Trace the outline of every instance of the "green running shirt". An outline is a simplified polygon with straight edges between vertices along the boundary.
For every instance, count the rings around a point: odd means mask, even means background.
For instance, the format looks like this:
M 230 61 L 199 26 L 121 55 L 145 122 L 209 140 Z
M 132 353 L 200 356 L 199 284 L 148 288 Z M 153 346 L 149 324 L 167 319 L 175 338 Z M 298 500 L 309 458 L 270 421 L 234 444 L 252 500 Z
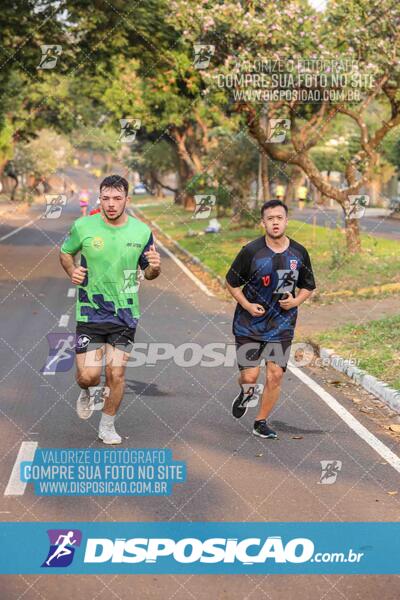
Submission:
M 81 251 L 81 266 L 88 268 L 84 283 L 78 287 L 76 310 L 76 322 L 109 323 L 135 328 L 140 315 L 138 295 L 138 266 L 144 270 L 149 264 L 144 254 L 153 242 L 151 230 L 146 224 L 130 216 L 123 226 L 113 226 L 105 223 L 100 213 L 80 218 L 75 221 L 61 248 L 61 252 L 73 255 Z

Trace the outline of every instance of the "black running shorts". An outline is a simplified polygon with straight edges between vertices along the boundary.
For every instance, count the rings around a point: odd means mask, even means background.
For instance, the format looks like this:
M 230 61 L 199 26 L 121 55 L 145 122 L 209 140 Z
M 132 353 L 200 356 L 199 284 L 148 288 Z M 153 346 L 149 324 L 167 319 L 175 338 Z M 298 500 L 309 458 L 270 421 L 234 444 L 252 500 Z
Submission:
M 247 337 L 236 337 L 235 339 L 237 360 L 238 366 L 240 370 L 259 366 L 262 360 L 266 362 L 273 362 L 282 367 L 283 371 L 286 371 L 287 365 L 289 359 L 292 341 L 291 340 L 272 342 L 255 340 Z
M 76 329 L 76 339 L 75 350 L 77 354 L 84 353 L 90 350 L 95 349 L 105 344 L 109 344 L 113 346 L 118 346 L 126 352 L 131 351 L 134 340 L 136 329 L 118 325 L 111 323 L 90 323 L 78 322 Z

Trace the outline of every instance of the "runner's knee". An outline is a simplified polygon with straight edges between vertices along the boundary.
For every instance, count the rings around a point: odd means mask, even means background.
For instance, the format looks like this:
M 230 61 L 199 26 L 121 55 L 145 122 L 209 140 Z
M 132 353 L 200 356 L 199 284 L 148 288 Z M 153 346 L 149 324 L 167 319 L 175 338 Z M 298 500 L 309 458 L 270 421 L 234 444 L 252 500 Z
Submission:
M 240 372 L 240 383 L 243 384 L 247 384 L 256 383 L 258 378 L 259 373 L 259 369 L 245 369 Z
M 125 377 L 124 370 L 120 368 L 107 367 L 106 370 L 106 380 L 107 384 L 111 387 L 123 384 L 125 380 Z
M 280 385 L 283 377 L 283 370 L 280 366 L 275 364 L 275 363 L 270 362 L 269 364 L 268 362 L 267 377 L 267 384 L 272 386 L 275 387 Z
M 85 388 L 99 385 L 100 381 L 100 375 L 96 374 L 81 372 L 83 373 L 77 373 L 76 379 L 79 386 L 83 388 Z

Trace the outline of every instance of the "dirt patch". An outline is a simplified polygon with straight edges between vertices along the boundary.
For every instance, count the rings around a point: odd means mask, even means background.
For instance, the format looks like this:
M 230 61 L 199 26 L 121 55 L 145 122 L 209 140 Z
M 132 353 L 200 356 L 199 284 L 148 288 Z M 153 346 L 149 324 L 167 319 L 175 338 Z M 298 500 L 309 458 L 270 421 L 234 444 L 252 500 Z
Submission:
M 0 216 L 2 220 L 9 218 L 13 218 L 16 214 L 20 215 L 24 215 L 29 211 L 30 205 L 26 202 L 18 202 L 4 201 L 6 202 L 1 202 L 0 207 Z
M 400 299 L 398 295 L 382 298 L 375 298 L 360 300 L 345 301 L 337 300 L 336 304 L 320 305 L 311 302 L 301 306 L 299 310 L 299 314 L 296 332 L 296 337 L 311 337 L 316 333 L 351 323 L 356 324 L 360 324 L 385 317 L 399 314 Z

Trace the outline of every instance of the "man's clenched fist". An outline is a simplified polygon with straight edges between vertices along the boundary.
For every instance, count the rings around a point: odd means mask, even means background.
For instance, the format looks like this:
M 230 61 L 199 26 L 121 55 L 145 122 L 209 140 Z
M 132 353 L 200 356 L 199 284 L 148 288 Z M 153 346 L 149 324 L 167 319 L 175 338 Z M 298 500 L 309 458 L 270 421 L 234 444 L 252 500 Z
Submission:
M 81 285 L 83 282 L 86 276 L 87 270 L 87 268 L 80 266 L 74 269 L 71 276 L 71 282 L 76 285 Z

